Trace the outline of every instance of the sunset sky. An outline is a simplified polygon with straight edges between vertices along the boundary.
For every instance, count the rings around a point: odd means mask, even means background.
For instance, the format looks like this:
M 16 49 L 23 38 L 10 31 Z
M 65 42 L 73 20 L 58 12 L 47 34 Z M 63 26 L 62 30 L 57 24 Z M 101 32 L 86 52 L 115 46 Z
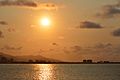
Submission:
M 0 52 L 3 52 L 7 54 L 23 56 L 21 55 L 41 55 L 50 58 L 59 59 L 57 60 L 74 61 L 80 61 L 84 59 L 102 60 L 119 61 L 120 61 L 120 0 L 0 0 Z

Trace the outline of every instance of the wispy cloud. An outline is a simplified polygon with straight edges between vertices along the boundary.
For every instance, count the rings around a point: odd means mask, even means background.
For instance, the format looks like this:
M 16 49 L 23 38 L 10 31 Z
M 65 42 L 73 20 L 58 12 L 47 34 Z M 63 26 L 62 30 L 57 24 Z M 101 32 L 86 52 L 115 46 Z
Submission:
M 0 0 L 0 6 L 20 6 L 33 7 L 37 7 L 37 3 L 34 2 L 29 0 Z
M 4 38 L 3 32 L 1 30 L 0 33 L 0 38 Z
M 43 3 L 41 4 L 40 5 L 40 9 L 41 9 L 45 10 L 43 9 L 48 10 L 56 10 L 60 8 L 62 8 L 62 6 L 60 6 L 54 3 Z
M 103 49 L 112 48 L 113 45 L 110 43 L 99 43 L 95 45 L 91 48 L 96 49 Z
M 72 52 L 76 53 L 82 50 L 82 47 L 77 45 L 72 47 L 71 48 Z
M 77 56 L 75 57 L 80 56 L 80 58 L 84 58 L 82 59 L 89 58 L 87 59 L 92 58 L 94 60 L 105 60 L 103 59 L 108 60 L 113 60 L 111 59 L 115 60 L 119 60 L 120 56 L 120 48 L 119 44 L 117 45 L 116 45 L 109 43 L 95 43 L 97 44 L 93 45 L 86 47 L 88 46 L 84 47 L 79 45 L 76 45 L 71 47 L 69 46 L 63 49 L 64 53 L 69 54 L 75 55 Z
M 120 2 L 119 0 L 116 4 L 110 5 L 105 5 L 101 8 L 103 9 L 98 13 L 97 12 L 97 16 L 105 18 L 115 17 L 116 16 L 120 16 Z
M 5 21 L 0 21 L 0 25 L 7 25 L 9 24 Z
M 58 44 L 54 42 L 54 43 L 51 44 L 54 46 L 58 46 Z
M 21 50 L 23 48 L 21 47 L 17 47 L 6 45 L 2 48 L 0 49 L 5 50 Z
M 88 55 L 86 54 L 90 55 L 89 54 L 91 55 L 96 54 L 98 54 L 98 55 L 102 53 L 103 54 L 108 54 L 113 53 L 114 55 L 114 51 L 115 53 L 118 49 L 116 47 L 115 48 L 113 44 L 109 43 L 98 43 L 92 46 L 84 47 L 83 47 L 79 45 L 77 45 L 70 47 L 64 48 L 64 51 L 67 52 L 75 54 Z M 116 51 L 116 49 L 117 49 L 117 50 Z M 119 50 L 119 52 L 120 52 L 120 51 Z
M 112 35 L 116 37 L 120 37 L 120 28 L 112 32 Z
M 83 21 L 82 23 L 81 21 L 79 28 L 83 28 L 94 29 L 99 29 L 103 28 L 103 26 L 97 23 L 90 21 Z
M 63 5 L 59 5 L 55 3 L 40 3 L 34 0 L 0 0 L 0 7 L 9 6 L 13 6 L 26 7 L 33 8 L 39 10 L 39 9 L 42 10 L 56 10 L 60 8 L 61 8 L 65 7 Z
M 9 27 L 8 30 L 8 32 L 15 32 L 16 31 L 15 28 L 13 28 Z
M 55 11 L 61 9 L 65 8 L 65 6 L 61 4 L 51 3 L 53 2 L 49 3 L 45 2 L 46 3 L 39 3 L 37 9 L 44 10 L 49 10 L 47 11 L 52 10 L 54 11 L 55 9 Z

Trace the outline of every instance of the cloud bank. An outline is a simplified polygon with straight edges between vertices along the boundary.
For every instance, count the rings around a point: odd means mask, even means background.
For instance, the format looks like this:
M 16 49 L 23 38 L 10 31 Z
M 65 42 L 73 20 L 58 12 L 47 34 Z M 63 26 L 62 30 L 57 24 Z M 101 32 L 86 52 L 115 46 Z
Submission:
M 43 9 L 48 10 L 56 10 L 60 8 L 62 8 L 62 6 L 60 6 L 54 3 L 43 3 L 41 4 L 40 5 L 40 9 L 41 9 L 45 10 Z
M 118 16 L 120 16 L 120 2 L 119 0 L 116 4 L 110 5 L 105 5 L 101 8 L 103 9 L 98 13 L 97 12 L 97 16 L 104 17 L 104 18 L 108 18 Z
M 120 56 L 120 48 L 119 44 L 115 45 L 116 44 L 106 43 L 96 43 L 96 44 L 89 46 L 83 46 L 85 47 L 78 45 L 76 45 L 71 47 L 69 46 L 63 49 L 62 51 L 65 51 L 63 52 L 69 55 L 72 54 L 72 55 L 76 55 L 76 59 L 78 57 L 80 57 L 80 59 L 85 59 L 86 57 L 86 59 L 101 60 L 119 60 Z
M 37 9 L 44 10 L 56 10 L 60 8 L 64 8 L 62 7 L 64 6 L 53 3 L 38 3 L 37 1 L 35 2 L 36 1 L 26 0 L 0 0 L 0 7 L 9 6 L 13 6 L 26 7 Z
M 54 46 L 58 46 L 58 44 L 54 42 L 54 43 L 51 44 Z
M 20 6 L 33 7 L 37 7 L 37 3 L 34 2 L 29 0 L 0 0 L 0 6 Z
M 97 23 L 89 21 L 84 21 L 80 23 L 80 28 L 84 28 L 93 29 L 99 29 L 103 28 L 103 26 Z
M 2 48 L 0 49 L 5 50 L 21 50 L 22 48 L 23 47 L 19 47 L 9 46 L 7 45 Z
M 4 21 L 0 21 L 0 25 L 8 25 L 8 23 Z
M 120 28 L 112 32 L 112 35 L 116 37 L 120 37 Z

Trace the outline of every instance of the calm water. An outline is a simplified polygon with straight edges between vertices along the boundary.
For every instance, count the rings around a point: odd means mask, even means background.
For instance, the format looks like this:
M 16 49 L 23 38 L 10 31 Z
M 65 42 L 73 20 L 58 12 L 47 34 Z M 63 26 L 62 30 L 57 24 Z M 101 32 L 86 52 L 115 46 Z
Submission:
M 115 65 L 111 64 L 107 65 L 108 64 L 98 64 L 100 65 L 93 64 L 89 65 L 91 64 L 30 64 L 32 65 L 28 64 L 23 64 L 17 65 L 19 64 L 15 65 L 17 64 L 12 65 L 8 64 L 3 64 L 1 65 L 0 66 L 0 80 L 120 80 L 120 65 L 114 64 Z

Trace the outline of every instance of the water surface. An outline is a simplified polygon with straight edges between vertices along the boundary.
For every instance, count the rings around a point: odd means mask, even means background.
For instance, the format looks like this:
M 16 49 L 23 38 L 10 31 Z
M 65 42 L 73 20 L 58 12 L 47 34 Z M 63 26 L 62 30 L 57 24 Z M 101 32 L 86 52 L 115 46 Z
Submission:
M 119 80 L 120 78 L 120 65 L 118 64 L 1 64 L 0 67 L 0 80 Z

